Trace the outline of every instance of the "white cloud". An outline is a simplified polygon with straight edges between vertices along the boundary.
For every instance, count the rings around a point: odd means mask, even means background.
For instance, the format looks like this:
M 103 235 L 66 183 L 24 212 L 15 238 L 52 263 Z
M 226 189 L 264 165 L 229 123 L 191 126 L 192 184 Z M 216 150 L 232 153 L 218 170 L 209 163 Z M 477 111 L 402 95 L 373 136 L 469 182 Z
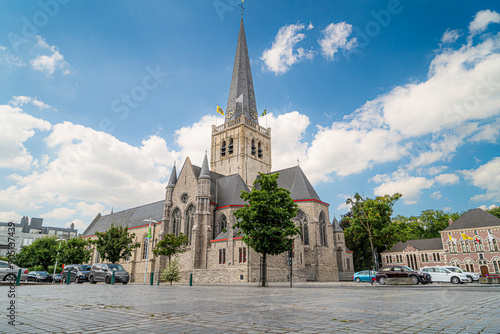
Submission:
M 37 55 L 37 57 L 31 61 L 32 68 L 38 71 L 44 72 L 49 75 L 51 75 L 57 70 L 61 70 L 64 75 L 70 74 L 69 65 L 64 59 L 64 56 L 60 53 L 57 47 L 47 44 L 45 40 L 40 36 L 36 36 L 37 42 L 36 46 L 44 50 L 48 50 L 52 53 L 48 55 Z
M 304 48 L 294 49 L 298 43 L 305 39 L 305 34 L 299 32 L 305 29 L 305 24 L 291 24 L 280 28 L 270 49 L 266 49 L 263 53 L 260 59 L 264 61 L 265 69 L 273 72 L 276 74 L 282 74 L 287 72 L 291 66 L 299 62 L 304 59 L 312 59 L 315 53 L 311 50 L 305 50 Z
M 24 145 L 26 141 L 35 135 L 35 130 L 45 131 L 51 128 L 50 123 L 44 120 L 36 118 L 23 112 L 20 108 L 7 105 L 0 105 L 0 113 L 2 116 L 2 122 L 0 122 L 0 152 L 3 152 L 0 156 L 0 168 L 9 168 L 26 170 L 30 168 L 34 160 L 30 153 Z
M 485 164 L 481 166 L 476 169 L 466 170 L 462 172 L 466 178 L 471 181 L 473 185 L 482 189 L 486 190 L 486 193 L 473 196 L 470 200 L 477 201 L 486 201 L 488 200 L 498 202 L 500 201 L 500 157 L 496 157 L 491 160 Z
M 313 26 L 312 22 L 310 22 L 306 30 L 310 30 L 314 29 L 314 24 Z
M 443 44 L 452 43 L 456 41 L 461 35 L 460 31 L 457 29 L 448 29 L 443 35 L 441 39 L 441 41 Z
M 484 10 L 478 12 L 469 26 L 469 30 L 471 34 L 476 34 L 484 31 L 490 23 L 500 23 L 500 14 L 495 11 L 488 10 Z
M 24 63 L 20 57 L 12 55 L 7 49 L 7 47 L 3 46 L 0 45 L 0 64 L 2 63 L 7 65 L 8 66 L 20 67 L 24 66 Z
M 210 141 L 207 141 L 207 138 L 211 138 L 212 125 L 216 124 L 216 115 L 206 115 L 199 121 L 190 126 L 184 127 L 175 131 L 177 144 L 181 147 L 180 155 L 175 156 L 178 162 L 183 162 L 185 158 L 189 157 L 191 161 L 194 165 L 201 166 L 206 150 L 210 161 Z
M 488 206 L 486 205 L 482 205 L 477 208 L 482 208 L 480 209 L 487 211 L 485 210 L 490 210 L 498 207 L 497 205 L 493 204 Z
M 395 193 L 401 193 L 405 204 L 416 204 L 420 198 L 420 194 L 423 189 L 428 189 L 433 186 L 434 182 L 423 177 L 413 177 L 398 171 L 389 176 L 390 175 L 378 175 L 373 178 L 374 181 L 382 184 L 374 189 L 374 194 L 377 196 L 392 195 Z
M 57 208 L 40 216 L 44 218 L 45 219 L 67 219 L 75 215 L 76 211 L 77 210 L 66 208 Z
M 356 46 L 357 39 L 355 38 L 348 39 L 352 32 L 352 25 L 345 22 L 340 22 L 336 24 L 334 23 L 329 24 L 322 32 L 323 36 L 318 42 L 321 48 L 323 56 L 329 60 L 333 60 L 335 53 L 337 53 L 339 49 L 349 50 Z
M 458 175 L 450 173 L 446 174 L 442 174 L 435 177 L 434 180 L 438 183 L 442 184 L 443 185 L 453 185 L 458 183 L 460 179 Z
M 427 173 L 432 176 L 440 173 L 448 168 L 447 166 L 435 166 L 427 169 Z
M 10 222 L 19 223 L 22 217 L 21 215 L 15 212 L 0 212 L 0 222 Z
M 437 192 L 433 192 L 430 196 L 432 198 L 437 200 L 441 198 L 442 196 L 441 192 L 439 191 L 435 191 Z
M 82 221 L 79 219 L 75 219 L 71 221 L 66 223 L 65 226 L 66 227 L 68 228 L 72 225 L 70 224 L 74 224 L 74 228 L 78 230 L 78 233 L 83 233 L 86 229 L 90 223 L 86 223 Z
M 37 98 L 34 98 L 26 96 L 14 96 L 10 102 L 9 103 L 11 106 L 16 107 L 21 107 L 29 103 L 39 108 L 40 109 L 47 109 L 51 107 L 45 103 Z

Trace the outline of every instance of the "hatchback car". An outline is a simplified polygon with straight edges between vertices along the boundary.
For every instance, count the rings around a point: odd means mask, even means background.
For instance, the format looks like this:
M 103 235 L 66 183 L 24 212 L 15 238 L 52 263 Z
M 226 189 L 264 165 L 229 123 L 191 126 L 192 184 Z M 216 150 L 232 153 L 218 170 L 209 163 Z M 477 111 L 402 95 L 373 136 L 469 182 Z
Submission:
M 457 284 L 462 283 L 468 283 L 468 277 L 464 274 L 456 272 L 453 272 L 445 268 L 437 266 L 433 267 L 424 267 L 420 269 L 422 272 L 430 274 L 433 282 L 441 282 Z
M 92 285 L 98 282 L 105 282 L 110 285 L 112 279 L 113 271 L 115 272 L 115 282 L 118 283 L 127 284 L 129 281 L 129 274 L 120 264 L 102 263 L 98 263 L 93 265 L 89 275 L 89 281 Z
M 375 271 L 366 270 L 364 271 L 356 272 L 353 276 L 353 280 L 358 283 L 361 282 L 370 282 L 375 281 L 375 279 L 377 272 Z
M 381 268 L 376 276 L 376 280 L 382 285 L 386 284 L 388 279 L 403 279 L 410 278 L 415 285 L 419 283 L 425 284 L 433 282 L 431 276 L 429 273 L 423 273 L 416 271 L 409 267 L 405 266 L 398 265 L 396 266 L 386 266 Z
M 72 264 L 74 265 L 66 265 L 63 270 L 62 275 L 62 279 L 63 283 L 66 283 L 68 275 L 68 270 L 70 273 L 70 282 L 81 283 L 88 281 L 89 276 L 91 267 L 90 265 L 78 265 Z
M 21 275 L 20 280 L 23 281 L 27 279 L 28 277 L 28 269 L 18 267 L 17 265 L 13 264 L 9 264 L 8 262 L 4 261 L 0 261 L 0 280 L 7 281 L 15 281 L 17 277 L 20 268 L 21 270 Z
M 460 268 L 455 266 L 441 266 L 444 268 L 453 272 L 464 274 L 468 277 L 468 282 L 471 283 L 474 281 L 478 281 L 481 276 L 479 273 L 469 272 L 467 272 Z
M 28 273 L 28 276 L 27 281 L 42 282 L 52 282 L 53 280 L 52 276 L 47 272 L 45 271 L 32 271 Z

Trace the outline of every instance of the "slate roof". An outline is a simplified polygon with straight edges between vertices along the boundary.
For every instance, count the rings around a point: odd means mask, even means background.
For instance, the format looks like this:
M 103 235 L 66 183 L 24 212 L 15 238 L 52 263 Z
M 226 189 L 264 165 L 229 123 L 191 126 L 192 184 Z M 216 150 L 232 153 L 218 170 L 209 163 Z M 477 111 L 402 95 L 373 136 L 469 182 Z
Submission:
M 214 239 L 212 240 L 215 240 L 228 239 L 230 232 L 229 230 L 226 230 L 226 232 L 222 232 Z M 238 235 L 238 231 L 239 232 L 243 231 L 239 228 L 237 228 L 233 230 L 233 238 L 237 237 L 241 237 L 243 235 Z
M 289 190 L 291 192 L 291 196 L 293 200 L 297 200 L 314 199 L 320 201 L 322 201 L 318 195 L 304 173 L 299 166 L 296 166 L 276 171 L 269 173 L 270 174 L 279 173 L 278 184 L 279 187 Z
M 242 112 L 248 120 L 249 119 L 258 124 L 258 119 L 253 119 L 250 114 L 251 109 L 257 112 L 252 76 L 249 57 L 243 21 L 243 16 L 241 20 L 236 52 L 228 101 L 227 105 L 225 123 L 240 118 Z M 234 109 L 234 114 L 228 118 L 227 110 L 230 108 Z M 235 101 L 243 94 L 243 103 L 237 102 Z
M 148 224 L 148 223 L 143 221 L 150 218 L 160 223 L 163 217 L 164 204 L 164 200 L 156 202 L 114 213 L 99 217 L 93 221 L 91 225 L 84 231 L 83 236 L 88 236 L 95 235 L 95 232 L 106 232 L 111 226 L 111 224 L 119 225 L 130 228 Z
M 334 219 L 332 223 L 333 227 L 333 231 L 336 232 L 343 232 L 343 230 L 336 218 L 334 216 Z
M 221 207 L 231 205 L 244 205 L 248 203 L 240 198 L 241 190 L 249 192 L 249 189 L 239 174 L 235 174 L 220 178 L 216 182 L 217 193 L 217 197 L 213 197 L 212 200 L 216 202 L 218 207 Z
M 453 223 L 442 231 L 460 230 L 471 229 L 475 228 L 484 227 L 500 226 L 500 218 L 497 217 L 479 208 L 475 209 L 471 209 L 469 210 Z
M 420 251 L 427 250 L 438 250 L 443 249 L 442 241 L 441 238 L 432 238 L 430 239 L 425 239 L 409 240 L 405 243 L 399 242 L 392 247 L 390 251 L 387 250 L 381 253 L 396 252 L 402 252 L 409 244 L 415 248 Z

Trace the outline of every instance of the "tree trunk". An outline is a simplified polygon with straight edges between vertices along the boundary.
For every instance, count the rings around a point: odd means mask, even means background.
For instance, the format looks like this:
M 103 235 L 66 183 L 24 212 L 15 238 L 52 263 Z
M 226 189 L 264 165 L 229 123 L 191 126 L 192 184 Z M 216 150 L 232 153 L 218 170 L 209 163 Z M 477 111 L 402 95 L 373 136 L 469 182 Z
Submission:
M 375 256 L 376 256 L 374 251 L 374 247 L 372 238 L 372 234 L 370 230 L 369 232 L 369 237 L 370 245 L 371 249 L 372 257 L 374 268 L 374 270 L 378 270 L 378 268 L 375 268 L 376 266 Z
M 265 252 L 262 257 L 262 276 L 261 287 L 267 287 L 267 263 L 266 258 L 267 260 L 267 255 Z

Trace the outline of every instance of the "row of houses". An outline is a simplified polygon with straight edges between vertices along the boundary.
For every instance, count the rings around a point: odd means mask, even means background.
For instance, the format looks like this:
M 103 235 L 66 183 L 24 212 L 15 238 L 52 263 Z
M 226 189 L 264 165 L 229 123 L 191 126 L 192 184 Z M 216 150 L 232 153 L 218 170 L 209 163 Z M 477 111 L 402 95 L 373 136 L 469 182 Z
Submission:
M 383 265 L 395 264 L 408 266 L 416 270 L 424 266 L 454 265 L 467 271 L 480 273 L 484 277 L 490 273 L 500 273 L 500 218 L 496 217 L 481 209 L 471 209 L 455 221 L 449 220 L 449 226 L 440 232 L 440 238 L 413 240 L 397 243 L 389 250 L 381 253 Z

